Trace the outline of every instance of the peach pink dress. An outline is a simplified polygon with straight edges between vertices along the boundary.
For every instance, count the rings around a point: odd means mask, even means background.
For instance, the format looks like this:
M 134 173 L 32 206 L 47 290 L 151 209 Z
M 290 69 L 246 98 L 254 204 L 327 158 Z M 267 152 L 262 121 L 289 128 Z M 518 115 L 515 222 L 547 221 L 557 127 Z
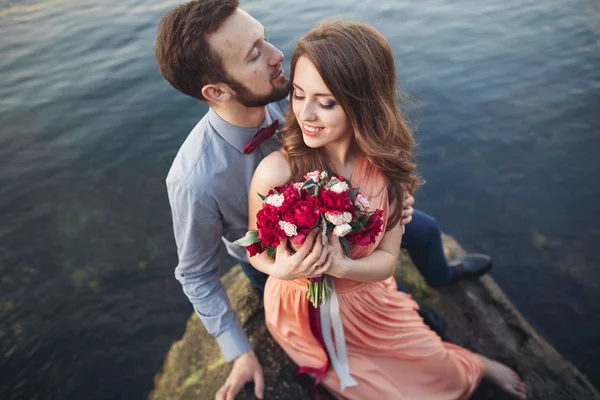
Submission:
M 321 383 L 339 399 L 418 400 L 436 400 L 467 399 L 479 384 L 483 370 L 480 359 L 474 354 L 458 346 L 444 342 L 426 325 L 417 313 L 418 306 L 409 295 L 398 291 L 393 277 L 383 281 L 367 283 L 344 279 L 332 278 L 337 294 L 345 339 L 350 374 L 359 384 L 340 391 L 340 381 L 334 369 L 330 367 Z M 306 279 L 287 281 L 269 277 L 264 292 L 265 319 L 270 332 L 288 355 L 298 366 L 319 369 L 329 360 L 326 353 L 310 330 Z M 383 177 L 365 157 L 360 157 L 355 164 L 351 183 L 353 187 L 358 187 L 371 202 L 372 208 L 384 210 L 384 221 L 388 218 L 388 200 Z M 377 246 L 383 234 L 379 234 L 377 243 L 369 247 L 356 246 L 352 251 L 352 257 L 356 259 L 370 254 Z

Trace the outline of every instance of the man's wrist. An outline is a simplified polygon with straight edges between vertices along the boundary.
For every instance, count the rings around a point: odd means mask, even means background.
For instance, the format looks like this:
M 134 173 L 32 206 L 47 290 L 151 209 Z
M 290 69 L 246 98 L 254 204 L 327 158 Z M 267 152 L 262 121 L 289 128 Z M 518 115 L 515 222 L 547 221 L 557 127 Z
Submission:
M 246 358 L 250 358 L 255 357 L 255 355 L 253 350 L 252 348 L 247 351 L 241 354 L 232 361 L 234 362 L 245 359 Z
M 250 342 L 238 319 L 236 318 L 227 330 L 220 334 L 216 339 L 219 346 L 226 361 L 228 362 L 232 361 L 252 349 Z

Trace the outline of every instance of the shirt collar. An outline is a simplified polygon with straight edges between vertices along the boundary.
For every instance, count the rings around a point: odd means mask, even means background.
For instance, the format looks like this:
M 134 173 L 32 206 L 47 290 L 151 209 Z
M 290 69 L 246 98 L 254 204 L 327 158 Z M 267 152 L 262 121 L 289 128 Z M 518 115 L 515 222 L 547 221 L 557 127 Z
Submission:
M 241 153 L 246 145 L 256 134 L 259 130 L 271 124 L 272 118 L 267 108 L 265 118 L 258 128 L 247 128 L 241 127 L 231 124 L 224 120 L 211 108 L 209 108 L 208 119 L 210 124 L 221 137 Z

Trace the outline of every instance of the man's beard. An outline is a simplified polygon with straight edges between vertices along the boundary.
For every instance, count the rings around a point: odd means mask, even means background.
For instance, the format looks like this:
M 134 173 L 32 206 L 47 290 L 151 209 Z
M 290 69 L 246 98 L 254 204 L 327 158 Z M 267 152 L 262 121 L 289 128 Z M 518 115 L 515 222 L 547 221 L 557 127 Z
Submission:
M 234 80 L 228 85 L 235 91 L 237 100 L 244 106 L 249 108 L 258 107 L 263 107 L 271 103 L 284 99 L 289 93 L 289 81 L 285 78 L 280 87 L 273 87 L 273 89 L 270 93 L 262 95 L 257 95 L 244 85 Z

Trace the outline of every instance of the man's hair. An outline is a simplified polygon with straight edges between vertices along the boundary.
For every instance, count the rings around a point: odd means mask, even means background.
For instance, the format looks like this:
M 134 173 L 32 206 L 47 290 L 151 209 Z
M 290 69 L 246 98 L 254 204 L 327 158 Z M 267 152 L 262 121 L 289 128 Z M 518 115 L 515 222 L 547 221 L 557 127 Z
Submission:
M 159 24 L 155 47 L 155 54 L 161 75 L 175 88 L 181 92 L 204 102 L 207 100 L 202 94 L 202 89 L 206 84 L 222 82 L 227 84 L 231 80 L 225 71 L 221 58 L 210 46 L 206 39 L 207 35 L 218 30 L 226 19 L 230 17 L 238 7 L 238 0 L 195 0 L 180 5 L 164 15 Z

